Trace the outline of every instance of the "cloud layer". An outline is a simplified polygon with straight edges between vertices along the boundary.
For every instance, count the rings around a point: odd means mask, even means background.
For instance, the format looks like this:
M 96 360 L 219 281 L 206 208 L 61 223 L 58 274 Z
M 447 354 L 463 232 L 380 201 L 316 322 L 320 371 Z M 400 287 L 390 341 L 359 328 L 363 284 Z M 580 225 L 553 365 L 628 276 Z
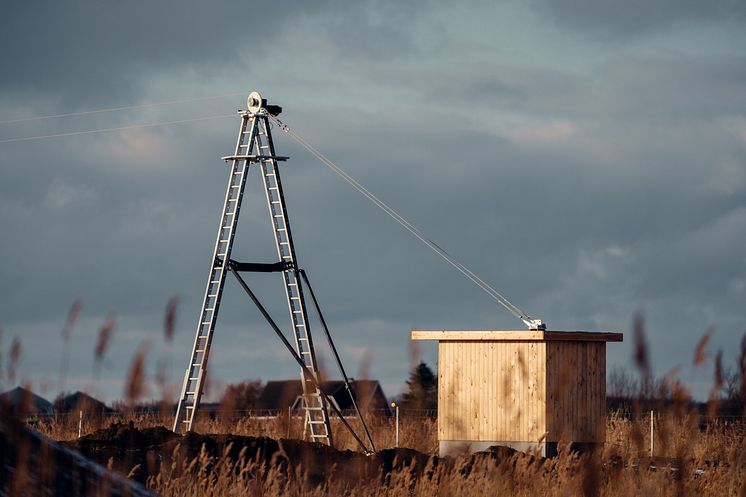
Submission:
M 657 372 L 688 364 L 698 337 L 710 326 L 717 327 L 713 343 L 731 352 L 746 327 L 746 209 L 746 59 L 718 41 L 690 51 L 691 41 L 716 25 L 728 39 L 744 42 L 740 4 L 726 4 L 704 13 L 697 5 L 632 6 L 620 14 L 611 4 L 537 2 L 491 5 L 475 2 L 457 13 L 445 5 L 400 7 L 386 2 L 289 4 L 276 8 L 228 1 L 206 6 L 196 1 L 173 9 L 162 4 L 82 3 L 63 7 L 50 1 L 45 8 L 18 3 L 0 21 L 0 120 L 261 89 L 286 109 L 283 116 L 297 131 L 514 302 L 555 329 L 628 329 L 636 311 L 645 312 Z M 113 311 L 119 322 L 98 391 L 110 400 L 121 396 L 121 380 L 140 341 L 151 340 L 150 373 L 161 359 L 177 381 L 188 354 L 228 173 L 219 158 L 232 150 L 238 119 L 232 119 L 0 145 L 0 291 L 0 321 L 7 335 L 21 336 L 25 351 L 22 372 L 35 382 L 57 376 L 61 342 L 59 331 L 73 299 L 83 300 L 85 316 L 73 333 L 69 388 L 91 387 L 92 348 L 97 326 Z M 300 261 L 310 275 L 342 350 L 350 350 L 351 372 L 363 347 L 372 353 L 372 372 L 392 395 L 402 387 L 410 361 L 408 331 L 412 328 L 511 329 L 522 325 L 281 133 L 274 137 L 280 153 L 292 156 L 282 171 Z M 293 377 L 298 373 L 234 283 L 228 284 L 210 366 L 216 383 L 251 377 Z M 157 106 L 105 114 L 0 125 L 0 139 L 230 113 L 244 105 L 241 95 L 184 104 Z M 274 256 L 258 175 L 251 177 L 233 257 L 249 261 L 272 261 Z M 276 274 L 250 278 L 280 324 L 288 321 Z M 176 342 L 169 348 L 161 340 L 164 305 L 174 293 L 181 297 Z M 628 364 L 630 341 L 609 347 L 609 365 Z M 424 347 L 425 359 L 434 364 L 434 347 Z

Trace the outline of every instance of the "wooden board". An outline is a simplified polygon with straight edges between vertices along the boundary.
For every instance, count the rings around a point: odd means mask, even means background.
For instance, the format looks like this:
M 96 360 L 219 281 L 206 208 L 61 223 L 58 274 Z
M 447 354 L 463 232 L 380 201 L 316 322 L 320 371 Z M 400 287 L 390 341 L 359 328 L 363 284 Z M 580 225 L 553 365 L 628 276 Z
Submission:
M 553 442 L 566 441 L 603 443 L 605 438 L 605 343 L 591 342 L 549 342 L 547 346 L 546 379 L 547 387 L 551 400 L 547 403 L 546 428 L 548 433 L 547 441 Z
M 507 441 L 538 442 L 546 432 L 546 441 L 603 442 L 605 435 L 605 341 L 566 341 L 444 340 L 439 342 L 438 375 L 438 435 L 440 440 Z
M 498 342 L 484 343 L 468 341 L 462 342 L 445 341 L 439 344 L 438 374 L 439 380 L 438 394 L 439 398 L 438 432 L 440 440 L 468 440 L 483 441 L 506 440 L 538 440 L 545 431 L 546 416 L 545 401 L 546 396 L 544 376 L 546 344 L 539 342 Z
M 605 342 L 623 342 L 623 334 L 614 332 L 557 331 L 507 330 L 503 331 L 495 330 L 470 331 L 442 330 L 430 331 L 420 330 L 411 330 L 411 340 L 435 340 L 444 341 L 448 340 L 461 341 L 582 341 Z

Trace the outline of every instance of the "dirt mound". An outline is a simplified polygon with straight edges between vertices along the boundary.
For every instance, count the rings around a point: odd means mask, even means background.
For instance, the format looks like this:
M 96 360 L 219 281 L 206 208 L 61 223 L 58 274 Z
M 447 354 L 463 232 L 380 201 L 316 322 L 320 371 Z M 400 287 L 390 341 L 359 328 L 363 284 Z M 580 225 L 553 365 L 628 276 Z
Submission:
M 415 477 L 429 477 L 439 465 L 455 466 L 455 460 L 451 458 L 440 458 L 405 448 L 385 449 L 369 456 L 348 450 L 342 451 L 320 444 L 296 440 L 230 435 L 206 435 L 190 432 L 182 436 L 162 427 L 139 430 L 132 425 L 116 424 L 66 444 L 91 459 L 141 482 L 164 471 L 171 471 L 175 468 L 188 466 L 188 462 L 200 457 L 205 461 L 216 461 L 224 457 L 241 464 L 252 463 L 267 469 L 271 468 L 285 475 L 300 470 L 310 483 L 321 482 L 331 477 L 350 482 L 375 479 L 383 481 L 392 473 L 406 469 Z M 515 455 L 515 450 L 502 448 L 492 448 L 471 458 L 491 458 L 497 461 Z M 460 464 L 459 472 L 470 471 L 471 465 L 469 457 Z
M 169 441 L 179 437 L 178 435 L 164 427 L 147 428 L 142 430 L 135 428 L 133 423 L 126 424 L 116 423 L 106 428 L 85 436 L 78 440 L 81 442 L 85 441 L 89 443 L 108 444 L 118 447 L 127 448 L 146 447 L 165 444 Z

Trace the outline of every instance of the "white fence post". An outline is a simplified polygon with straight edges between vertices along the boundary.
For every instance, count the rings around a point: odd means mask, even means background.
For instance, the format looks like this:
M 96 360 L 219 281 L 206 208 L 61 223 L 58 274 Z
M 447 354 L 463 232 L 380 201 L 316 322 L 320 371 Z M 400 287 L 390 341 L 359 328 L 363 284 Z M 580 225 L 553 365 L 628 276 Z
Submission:
M 654 412 L 652 409 L 650 412 L 650 443 L 649 454 L 651 458 L 653 457 L 654 453 Z
M 397 403 L 392 401 L 391 405 L 395 410 L 395 447 L 399 448 L 399 407 Z

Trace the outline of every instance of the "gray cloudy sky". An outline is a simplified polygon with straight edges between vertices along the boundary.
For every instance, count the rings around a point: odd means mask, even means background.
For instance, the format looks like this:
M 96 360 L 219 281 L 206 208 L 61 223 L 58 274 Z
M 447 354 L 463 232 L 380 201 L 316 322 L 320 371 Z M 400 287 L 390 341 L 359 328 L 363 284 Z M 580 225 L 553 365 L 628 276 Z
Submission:
M 534 0 L 530 2 L 285 2 L 278 6 L 246 1 L 120 2 L 93 0 L 73 3 L 5 1 L 0 22 L 0 120 L 228 94 L 221 98 L 75 117 L 0 124 L 0 140 L 233 113 L 255 88 L 285 108 L 283 118 L 302 135 L 527 312 L 547 321 L 552 329 L 629 330 L 635 312 L 644 313 L 655 371 L 662 374 L 678 365 L 699 396 L 707 393 L 712 368 L 691 370 L 693 349 L 706 328 L 715 327 L 711 349 L 723 348 L 727 364 L 733 364 L 746 321 L 746 6 L 741 0 L 689 1 Z M 109 401 L 122 397 L 122 382 L 137 347 L 148 342 L 150 377 L 160 361 L 178 384 L 188 357 L 228 173 L 219 156 L 231 153 L 239 120 L 234 117 L 171 126 L 0 144 L 0 323 L 5 351 L 14 335 L 23 341 L 19 375 L 48 397 L 55 397 L 64 349 L 60 331 L 72 302 L 80 298 L 84 308 L 72 336 L 66 389 L 90 389 Z M 292 159 L 283 166 L 283 179 L 301 265 L 307 269 L 352 376 L 364 373 L 368 353 L 371 376 L 381 380 L 388 395 L 400 392 L 410 366 L 409 329 L 520 329 L 520 323 L 286 137 L 278 134 L 275 145 Z M 294 378 L 298 371 L 236 284 L 229 280 L 209 364 L 214 388 L 243 378 Z M 273 261 L 272 240 L 256 175 L 251 177 L 233 257 L 249 261 Z M 118 322 L 99 382 L 93 383 L 93 350 L 98 328 L 110 312 Z M 281 325 L 288 320 L 277 274 L 249 277 Z M 163 310 L 173 294 L 181 298 L 174 344 L 163 343 Z M 608 347 L 609 366 L 630 365 L 631 335 Z M 434 365 L 435 346 L 422 343 L 422 358 Z

